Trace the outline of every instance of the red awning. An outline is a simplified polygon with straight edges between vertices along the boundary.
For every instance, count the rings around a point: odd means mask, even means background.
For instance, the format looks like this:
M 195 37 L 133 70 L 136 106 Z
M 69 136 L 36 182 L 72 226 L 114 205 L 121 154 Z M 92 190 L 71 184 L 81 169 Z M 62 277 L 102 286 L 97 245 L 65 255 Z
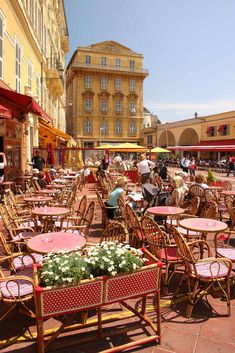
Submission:
M 235 152 L 235 139 L 229 139 L 227 140 L 207 141 L 203 141 L 197 144 L 198 145 L 186 146 L 169 146 L 166 148 L 172 151 L 210 151 L 208 152 L 215 151 Z
M 214 128 L 214 126 L 209 126 L 206 131 L 206 134 L 210 133 Z
M 45 121 L 50 122 L 52 123 L 52 119 L 40 106 L 32 97 L 15 92 L 4 88 L 0 87 L 0 99 L 3 98 L 8 101 L 23 113 L 32 113 L 36 115 L 41 116 Z
M 0 119 L 9 119 L 13 116 L 12 115 L 11 111 L 2 105 L 0 105 Z
M 227 127 L 227 125 L 225 124 L 221 125 L 220 125 L 218 129 L 218 132 L 221 132 L 226 131 Z

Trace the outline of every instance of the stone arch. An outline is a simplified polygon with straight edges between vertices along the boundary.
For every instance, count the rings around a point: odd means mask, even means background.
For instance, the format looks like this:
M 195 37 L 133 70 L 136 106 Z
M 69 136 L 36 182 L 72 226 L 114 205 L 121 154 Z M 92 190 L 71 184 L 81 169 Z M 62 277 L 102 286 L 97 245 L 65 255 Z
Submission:
M 193 145 L 197 144 L 200 140 L 197 132 L 192 128 L 186 128 L 181 134 L 179 138 L 179 145 Z
M 168 130 L 167 131 L 163 131 L 159 137 L 158 142 L 158 146 L 163 147 L 171 146 L 175 146 L 176 145 L 176 141 L 174 136 L 172 132 Z

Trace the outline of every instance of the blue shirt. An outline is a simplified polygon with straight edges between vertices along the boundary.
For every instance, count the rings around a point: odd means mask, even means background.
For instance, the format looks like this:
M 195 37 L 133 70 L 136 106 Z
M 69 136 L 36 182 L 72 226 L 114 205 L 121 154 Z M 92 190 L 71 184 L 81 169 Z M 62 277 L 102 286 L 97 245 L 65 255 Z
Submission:
M 109 195 L 107 202 L 110 206 L 117 206 L 118 208 L 118 199 L 123 191 L 124 191 L 123 188 L 119 187 L 116 187 Z

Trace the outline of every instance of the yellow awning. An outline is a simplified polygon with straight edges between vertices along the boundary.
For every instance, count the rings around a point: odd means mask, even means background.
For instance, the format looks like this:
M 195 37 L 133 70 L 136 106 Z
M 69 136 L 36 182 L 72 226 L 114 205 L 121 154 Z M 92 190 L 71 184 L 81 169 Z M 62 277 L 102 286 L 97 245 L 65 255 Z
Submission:
M 59 137 L 60 137 L 66 141 L 70 141 L 72 138 L 71 136 L 60 130 L 56 128 L 51 125 L 47 124 L 42 121 L 40 121 L 39 124 L 39 128 L 43 129 L 41 130 L 46 130 L 55 135 Z
M 147 151 L 147 148 L 133 143 L 127 143 L 129 142 L 125 143 L 124 143 L 114 146 L 111 148 L 109 149 L 112 151 L 131 152 L 143 152 Z
M 156 147 L 152 149 L 151 148 L 151 153 L 171 153 L 171 151 L 160 147 Z

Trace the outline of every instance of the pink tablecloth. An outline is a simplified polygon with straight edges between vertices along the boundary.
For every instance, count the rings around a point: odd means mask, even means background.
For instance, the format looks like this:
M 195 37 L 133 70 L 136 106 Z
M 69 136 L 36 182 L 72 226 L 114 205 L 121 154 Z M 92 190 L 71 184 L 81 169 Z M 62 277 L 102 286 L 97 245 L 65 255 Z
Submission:
M 209 233 L 215 233 L 226 230 L 228 226 L 225 222 L 218 221 L 213 219 L 201 218 L 188 218 L 179 221 L 180 226 L 184 228 L 189 230 L 202 232 Z
M 152 207 L 147 209 L 147 212 L 153 214 L 157 215 L 172 216 L 184 213 L 186 211 L 183 208 L 171 206 L 155 206 L 157 207 Z
M 29 249 L 33 252 L 44 254 L 48 253 L 52 251 L 65 250 L 73 250 L 84 247 L 86 244 L 86 239 L 82 235 L 65 232 L 53 232 L 51 233 L 46 233 L 35 236 L 28 240 L 27 245 Z

